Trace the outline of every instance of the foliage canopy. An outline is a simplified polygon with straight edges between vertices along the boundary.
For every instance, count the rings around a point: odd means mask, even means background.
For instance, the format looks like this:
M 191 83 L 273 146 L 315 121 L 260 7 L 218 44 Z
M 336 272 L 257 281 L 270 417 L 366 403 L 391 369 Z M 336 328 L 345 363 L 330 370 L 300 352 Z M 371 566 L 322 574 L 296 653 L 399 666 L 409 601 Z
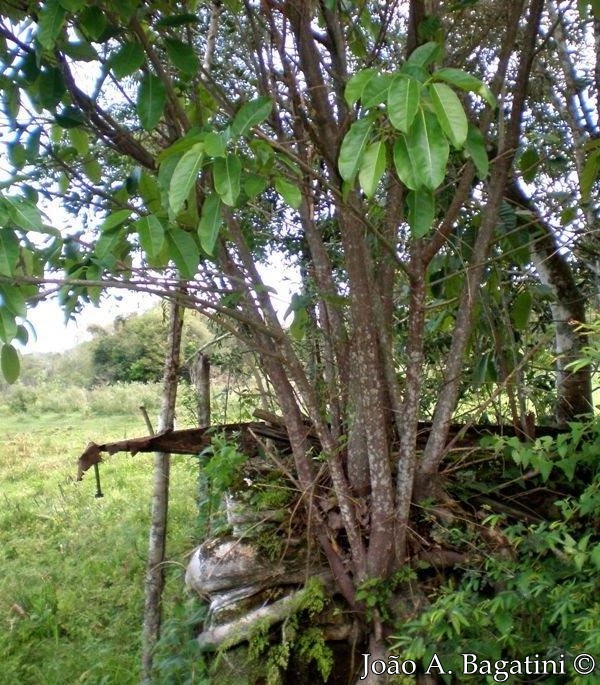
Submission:
M 563 424 L 592 409 L 590 366 L 573 365 L 589 341 L 585 325 L 597 273 L 599 56 L 597 3 L 521 0 L 501 6 L 486 0 L 453 3 L 238 0 L 216 2 L 47 0 L 6 5 L 0 25 L 0 84 L 8 163 L 0 197 L 0 328 L 2 372 L 10 382 L 19 374 L 14 340 L 26 340 L 26 310 L 50 288 L 56 290 L 67 312 L 75 314 L 83 301 L 99 301 L 106 286 L 154 292 L 205 314 L 252 349 L 273 394 L 268 399 L 284 416 L 293 451 L 295 484 L 311 496 L 312 528 L 349 606 L 364 609 L 357 587 L 397 571 L 414 552 L 408 531 L 413 501 L 445 499 L 442 469 L 450 424 L 456 415 L 509 422 L 525 435 L 531 435 L 531 410 Z M 290 327 L 282 326 L 273 290 L 264 283 L 261 267 L 277 254 L 301 281 L 289 307 Z M 329 493 L 318 486 L 318 468 L 307 437 L 307 423 L 319 442 L 344 533 L 328 526 Z M 426 414 L 433 424 L 425 450 L 417 452 L 418 422 Z M 374 655 L 380 650 L 381 615 L 367 616 Z M 49 209 L 59 201 L 72 228 L 52 226 Z

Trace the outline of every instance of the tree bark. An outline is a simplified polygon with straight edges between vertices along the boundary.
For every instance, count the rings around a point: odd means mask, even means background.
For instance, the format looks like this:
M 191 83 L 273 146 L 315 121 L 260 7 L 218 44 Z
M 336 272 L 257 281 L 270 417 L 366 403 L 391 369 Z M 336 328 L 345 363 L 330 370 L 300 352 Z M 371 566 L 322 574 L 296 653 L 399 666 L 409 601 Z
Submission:
M 170 465 L 170 453 L 159 452 L 155 454 L 148 554 L 145 581 L 145 601 L 142 631 L 142 652 L 141 681 L 142 685 L 151 685 L 152 681 L 153 651 L 160 636 L 162 612 L 162 594 L 164 586 L 164 564 L 166 550 Z M 162 404 L 159 419 L 159 432 L 173 428 L 174 423 L 183 319 L 183 309 L 178 303 L 171 303 L 168 349 L 164 370 Z

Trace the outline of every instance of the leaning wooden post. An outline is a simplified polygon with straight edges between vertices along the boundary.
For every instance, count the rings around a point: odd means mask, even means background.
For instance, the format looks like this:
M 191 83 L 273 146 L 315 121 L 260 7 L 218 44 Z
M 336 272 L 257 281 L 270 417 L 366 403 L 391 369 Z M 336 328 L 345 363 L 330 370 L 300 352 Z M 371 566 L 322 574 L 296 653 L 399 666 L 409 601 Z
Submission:
M 142 685 L 150 685 L 152 681 L 153 652 L 160 635 L 162 608 L 161 602 L 164 583 L 164 572 L 168 511 L 170 453 L 158 452 L 155 454 L 148 555 L 145 582 L 145 602 L 142 635 L 142 650 L 141 681 Z M 162 398 L 158 428 L 159 432 L 169 429 L 173 429 L 180 362 L 181 339 L 183 320 L 183 308 L 175 303 L 171 303 L 167 355 L 165 361 Z

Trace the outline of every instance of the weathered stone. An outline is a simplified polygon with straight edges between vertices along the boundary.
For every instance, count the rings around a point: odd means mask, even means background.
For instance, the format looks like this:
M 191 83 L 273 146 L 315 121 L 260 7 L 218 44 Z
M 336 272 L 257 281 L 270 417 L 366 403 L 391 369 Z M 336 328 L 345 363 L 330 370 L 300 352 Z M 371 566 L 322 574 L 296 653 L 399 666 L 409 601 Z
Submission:
M 239 538 L 226 537 L 209 540 L 200 545 L 192 555 L 186 571 L 185 581 L 187 585 L 201 595 L 209 595 L 233 589 L 255 585 L 284 574 L 286 569 L 280 564 L 274 564 L 262 558 L 256 546 Z

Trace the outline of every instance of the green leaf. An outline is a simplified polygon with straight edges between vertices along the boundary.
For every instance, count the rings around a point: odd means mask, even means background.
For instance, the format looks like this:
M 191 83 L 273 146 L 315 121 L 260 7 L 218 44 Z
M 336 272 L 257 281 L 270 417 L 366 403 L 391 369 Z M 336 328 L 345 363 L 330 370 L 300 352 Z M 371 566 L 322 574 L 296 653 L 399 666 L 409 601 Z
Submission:
M 57 0 L 47 0 L 40 11 L 38 18 L 38 31 L 36 36 L 37 40 L 42 47 L 47 50 L 52 50 L 65 22 L 66 16 L 66 11 Z
M 359 173 L 359 183 L 365 194 L 369 198 L 374 195 L 376 188 L 386 169 L 387 163 L 387 154 L 385 142 L 377 141 L 367 147 L 364 154 Z
M 95 157 L 91 156 L 84 161 L 83 166 L 84 171 L 88 179 L 94 184 L 98 184 L 102 181 L 103 171 L 102 167 L 99 161 Z
M 439 124 L 447 137 L 455 148 L 461 148 L 464 146 L 468 132 L 468 121 L 462 104 L 453 90 L 447 85 L 443 83 L 432 83 L 428 88 L 429 93 Z
M 94 250 L 95 254 L 99 260 L 103 261 L 107 258 L 111 259 L 115 259 L 120 252 L 120 249 L 123 243 L 123 238 L 124 234 L 122 230 L 117 230 L 102 234 L 96 242 Z
M 6 227 L 0 227 L 0 275 L 10 276 L 14 273 L 19 257 L 19 243 L 14 231 Z
M 378 105 L 387 101 L 390 85 L 394 79 L 394 75 L 389 73 L 377 74 L 367 82 L 361 96 L 361 105 L 366 108 L 372 107 Z
M 11 82 L 4 82 L 0 91 L 0 98 L 2 109 L 8 120 L 12 128 L 16 128 L 16 123 L 21 104 L 20 90 L 18 86 Z
M 532 182 L 534 179 L 540 163 L 540 157 L 536 149 L 532 147 L 529 147 L 523 151 L 518 160 L 518 167 L 521 172 L 523 180 L 526 182 Z
M 215 189 L 225 205 L 234 206 L 239 195 L 240 191 L 240 181 L 242 165 L 240 159 L 234 155 L 230 154 L 225 157 L 215 159 L 213 166 L 213 177 Z
M 24 325 L 17 325 L 17 332 L 14 338 L 24 346 L 28 344 L 29 338 L 29 333 L 27 329 Z
M 15 317 L 15 314 L 10 311 L 3 304 L 0 308 L 0 339 L 5 343 L 10 343 L 16 336 L 18 328 Z
M 422 187 L 433 190 L 441 184 L 445 176 L 447 162 L 449 154 L 449 146 L 446 138 L 435 116 L 422 108 L 419 108 L 409 135 L 406 138 L 408 153 L 411 159 L 418 187 Z
M 301 203 L 302 198 L 300 189 L 297 183 L 295 184 L 292 183 L 279 176 L 275 180 L 275 189 L 282 197 L 287 204 L 294 209 L 298 209 Z
M 100 231 L 103 233 L 108 233 L 122 224 L 131 216 L 131 209 L 124 209 L 112 212 L 105 218 L 100 226 Z
M 231 127 L 232 134 L 237 137 L 245 135 L 250 129 L 259 124 L 267 118 L 271 112 L 273 105 L 271 98 L 262 95 L 261 97 L 243 104 L 236 114 L 232 122 Z
M 53 67 L 51 68 L 45 68 L 40 74 L 37 84 L 37 90 L 38 102 L 43 108 L 50 109 L 54 109 L 60 102 L 66 91 L 65 83 L 60 69 Z
M 354 105 L 361 97 L 364 90 L 369 81 L 375 76 L 377 72 L 374 68 L 368 68 L 359 71 L 350 78 L 346 85 L 344 94 L 346 102 L 350 106 Z
M 497 107 L 496 99 L 485 83 L 476 77 L 459 69 L 453 68 L 442 68 L 435 71 L 432 75 L 432 79 L 443 81 L 462 90 L 473 92 L 481 97 L 492 107 Z
M 181 14 L 165 16 L 156 23 L 157 28 L 166 27 L 175 27 L 192 24 L 196 24 L 200 22 L 200 18 L 197 14 L 189 13 L 181 13 Z
M 153 130 L 159 122 L 162 116 L 166 102 L 166 90 L 164 85 L 160 79 L 152 74 L 145 74 L 142 79 L 138 91 L 136 109 L 142 125 L 145 130 Z
M 395 128 L 405 133 L 408 133 L 418 109 L 420 96 L 420 86 L 419 82 L 412 78 L 401 75 L 395 77 L 390 86 L 388 97 L 388 114 L 390 121 Z
M 0 306 L 5 306 L 14 316 L 25 317 L 27 311 L 26 300 L 21 288 L 17 286 L 5 285 L 0 287 Z
M 87 4 L 87 0 L 59 0 L 62 7 L 66 10 L 72 12 L 76 12 L 84 8 Z
M 155 215 L 151 214 L 142 217 L 135 222 L 134 227 L 138 233 L 141 246 L 151 260 L 160 253 L 165 243 L 165 234 L 163 226 L 159 219 Z
M 396 141 L 393 152 L 393 158 L 396 171 L 402 183 L 412 190 L 416 190 L 419 186 L 418 177 L 418 171 L 414 168 L 412 159 L 409 154 L 405 136 L 401 134 Z
M 204 138 L 205 153 L 212 157 L 225 157 L 226 153 L 227 137 L 225 134 L 210 131 Z
M 61 110 L 61 112 L 55 114 L 55 121 L 61 128 L 68 129 L 74 128 L 83 124 L 85 120 L 85 116 L 81 110 L 74 106 L 68 105 Z
M 441 44 L 434 42 L 428 42 L 418 47 L 411 53 L 406 62 L 408 64 L 417 66 L 423 68 L 428 66 L 439 58 L 442 54 Z
M 87 133 L 83 130 L 78 128 L 74 128 L 69 130 L 69 136 L 71 143 L 76 150 L 79 155 L 83 157 L 89 152 L 89 137 Z
M 100 41 L 106 29 L 107 23 L 107 19 L 103 11 L 98 7 L 94 5 L 89 5 L 78 15 L 79 26 L 85 33 L 87 38 L 95 42 Z
M 166 38 L 165 43 L 168 57 L 172 64 L 185 76 L 192 76 L 197 72 L 199 65 L 198 57 L 196 51 L 188 44 L 178 40 Z
M 482 134 L 478 128 L 469 123 L 467 137 L 465 144 L 466 151 L 472 160 L 476 168 L 478 177 L 482 180 L 486 178 L 489 172 L 489 161 L 484 139 Z
M 253 198 L 263 192 L 268 185 L 266 179 L 262 176 L 255 174 L 249 174 L 244 178 L 243 187 L 248 198 Z
M 145 56 L 144 50 L 140 44 L 136 42 L 125 42 L 117 52 L 112 55 L 108 61 L 108 66 L 112 71 L 115 78 L 119 80 L 136 72 L 144 62 Z
M 590 152 L 580 175 L 580 183 L 581 197 L 583 202 L 589 202 L 592 188 L 600 176 L 600 149 L 597 149 Z
M 339 156 L 338 165 L 341 177 L 346 181 L 353 182 L 362 162 L 362 158 L 372 131 L 373 123 L 368 117 L 354 121 L 345 136 L 342 142 Z
M 189 196 L 192 189 L 195 185 L 204 159 L 204 145 L 201 143 L 196 143 L 184 154 L 178 162 L 173 172 L 169 186 L 169 206 L 172 212 L 176 215 L 180 212 Z
M 167 234 L 167 240 L 169 247 L 169 255 L 178 268 L 181 277 L 185 279 L 193 279 L 196 273 L 200 256 L 198 247 L 192 235 L 188 232 L 175 227 L 172 227 Z
M 408 220 L 413 238 L 418 239 L 422 238 L 429 233 L 433 224 L 435 217 L 435 197 L 431 190 L 420 189 L 420 190 L 410 190 L 406 199 L 408 207 Z
M 221 198 L 216 194 L 211 194 L 205 200 L 202 207 L 201 216 L 198 227 L 198 235 L 202 249 L 209 255 L 213 255 L 216 243 L 222 223 L 221 208 Z
M 27 152 L 25 146 L 21 142 L 18 141 L 9 143 L 7 147 L 8 157 L 11 164 L 15 169 L 22 169 L 27 161 Z
M 533 303 L 533 298 L 532 293 L 528 290 L 524 290 L 519 293 L 515 299 L 512 310 L 512 316 L 516 331 L 524 331 L 527 327 L 529 320 Z
M 42 220 L 41 212 L 37 207 L 26 200 L 22 198 L 16 198 L 6 197 L 5 199 L 8 205 L 8 214 L 15 226 L 25 231 L 43 232 L 47 232 Z
M 64 49 L 65 54 L 75 61 L 91 62 L 99 59 L 98 54 L 92 44 L 86 41 L 69 41 Z
M 13 384 L 18 379 L 20 372 L 20 362 L 18 354 L 15 348 L 9 344 L 3 344 L 0 356 L 0 362 L 3 375 L 6 380 L 9 384 Z

